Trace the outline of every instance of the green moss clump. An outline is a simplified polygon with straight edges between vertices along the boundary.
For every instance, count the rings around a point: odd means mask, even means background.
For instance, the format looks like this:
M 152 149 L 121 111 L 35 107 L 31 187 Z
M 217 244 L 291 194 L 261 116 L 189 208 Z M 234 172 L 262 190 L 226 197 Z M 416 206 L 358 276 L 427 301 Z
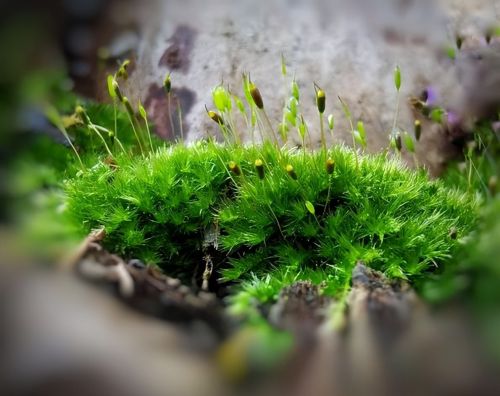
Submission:
M 430 181 L 424 171 L 410 171 L 399 161 L 382 154 L 357 158 L 352 150 L 342 146 L 318 152 L 279 149 L 270 143 L 245 147 L 200 142 L 190 148 L 180 144 L 158 149 L 144 158 L 116 154 L 116 167 L 101 163 L 66 183 L 67 215 L 86 232 L 102 226 L 107 230 L 106 246 L 115 252 L 161 266 L 168 272 L 188 281 L 203 263 L 206 235 L 216 229 L 217 236 L 210 247 L 219 280 L 235 284 L 236 292 L 232 298 L 232 306 L 235 312 L 244 312 L 257 303 L 271 302 L 283 287 L 299 280 L 310 280 L 322 286 L 325 293 L 338 296 L 349 286 L 352 267 L 360 260 L 394 278 L 418 279 L 426 272 L 442 267 L 474 225 L 477 210 L 475 201 L 469 196 L 445 187 L 440 181 Z M 264 175 L 255 168 L 256 159 L 263 161 Z

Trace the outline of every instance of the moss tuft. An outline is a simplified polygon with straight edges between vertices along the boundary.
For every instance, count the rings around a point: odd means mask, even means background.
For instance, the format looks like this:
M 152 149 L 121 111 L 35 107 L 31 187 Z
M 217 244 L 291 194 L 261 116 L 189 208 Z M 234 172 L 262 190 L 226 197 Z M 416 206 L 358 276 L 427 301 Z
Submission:
M 106 244 L 112 250 L 130 257 L 138 257 L 188 281 L 196 275 L 207 249 L 206 236 L 215 228 L 217 233 L 210 246 L 219 280 L 233 285 L 232 311 L 248 313 L 255 304 L 272 301 L 283 287 L 299 280 L 309 280 L 322 286 L 324 293 L 337 296 L 349 285 L 352 267 L 360 260 L 392 277 L 414 280 L 444 265 L 473 226 L 476 216 L 476 203 L 470 196 L 445 187 L 440 181 L 430 181 L 424 171 L 411 171 L 398 161 L 383 154 L 357 157 L 351 149 L 339 146 L 318 153 L 281 149 L 268 142 L 260 146 L 235 146 L 201 142 L 191 147 L 179 145 L 157 149 L 144 158 L 117 153 L 114 167 L 102 163 L 66 183 L 67 215 L 86 232 L 103 225 L 107 232 Z M 452 229 L 457 238 L 449 237 Z

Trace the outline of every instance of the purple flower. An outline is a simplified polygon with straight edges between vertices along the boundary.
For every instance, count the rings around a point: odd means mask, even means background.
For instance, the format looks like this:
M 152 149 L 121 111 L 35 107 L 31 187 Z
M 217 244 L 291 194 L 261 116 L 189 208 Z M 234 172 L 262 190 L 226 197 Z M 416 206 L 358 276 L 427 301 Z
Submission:
M 425 100 L 427 106 L 433 107 L 433 106 L 437 105 L 438 99 L 438 94 L 436 89 L 431 86 L 428 86 L 424 92 L 424 96 Z
M 459 124 L 460 122 L 460 118 L 458 114 L 452 111 L 448 111 L 447 114 L 447 123 L 452 126 L 455 126 Z

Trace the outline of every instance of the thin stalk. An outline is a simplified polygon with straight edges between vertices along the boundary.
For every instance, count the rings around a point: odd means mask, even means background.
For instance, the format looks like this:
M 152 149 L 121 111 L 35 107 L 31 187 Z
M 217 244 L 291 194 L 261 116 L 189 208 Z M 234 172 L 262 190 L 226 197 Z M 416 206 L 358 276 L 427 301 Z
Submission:
M 272 124 L 264 108 L 260 110 L 263 114 L 264 116 L 264 118 L 269 129 L 270 129 L 271 135 L 277 148 L 279 146 L 279 142 L 275 132 L 272 126 Z
M 87 125 L 96 133 L 103 143 L 105 147 L 106 150 L 111 157 L 114 157 L 106 142 L 104 138 L 97 128 L 96 128 L 94 124 L 91 123 Z
M 320 125 L 321 138 L 322 148 L 325 153 L 326 153 L 326 140 L 324 128 L 324 117 L 323 113 L 319 113 Z
M 172 118 L 171 113 L 171 94 L 169 91 L 167 94 L 167 106 L 169 122 L 171 130 L 172 135 L 173 137 L 175 136 L 175 132 Z
M 116 97 L 114 98 L 113 98 L 114 116 L 114 130 L 115 138 L 118 139 L 117 132 L 117 105 L 116 101 L 117 101 Z M 120 144 L 121 146 L 121 143 Z
M 108 129 L 95 124 L 91 123 L 92 126 L 97 129 L 109 134 L 110 132 Z M 114 137 L 120 147 L 120 149 L 124 152 L 122 153 L 126 153 L 126 151 L 124 148 L 124 147 L 121 142 L 117 137 L 115 131 L 115 135 Z
M 183 123 L 182 118 L 182 110 L 179 101 L 177 103 L 177 109 L 179 124 L 180 127 L 181 141 L 184 142 Z
M 76 148 L 73 144 L 66 130 L 63 125 L 58 125 L 58 128 L 63 135 L 74 152 L 77 158 L 79 163 L 82 170 L 83 172 L 85 169 L 85 168 Z
M 135 127 L 135 123 L 130 114 L 128 114 L 128 117 L 130 122 L 135 136 L 138 142 L 141 153 L 144 158 L 144 152 L 143 145 L 142 145 L 140 137 Z
M 145 121 L 146 129 L 148 136 L 150 147 L 151 150 L 153 150 L 153 145 L 152 141 L 151 134 L 148 121 L 147 119 L 143 120 Z
M 331 181 L 332 175 L 328 175 L 328 187 L 327 196 L 323 212 L 323 217 L 326 213 L 326 211 L 329 201 L 330 201 L 331 189 Z

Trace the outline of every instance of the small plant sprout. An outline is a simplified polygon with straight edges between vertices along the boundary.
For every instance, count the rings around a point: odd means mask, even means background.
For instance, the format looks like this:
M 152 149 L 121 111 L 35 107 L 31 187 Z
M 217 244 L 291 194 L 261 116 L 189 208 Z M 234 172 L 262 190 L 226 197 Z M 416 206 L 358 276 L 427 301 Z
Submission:
M 335 163 L 333 159 L 329 157 L 326 161 L 325 166 L 326 172 L 328 176 L 328 187 L 327 196 L 323 212 L 323 215 L 325 215 L 328 205 L 330 201 L 331 191 L 331 181 L 335 168 Z
M 300 92 L 298 84 L 295 78 L 294 78 L 291 84 L 291 89 L 292 95 L 297 101 L 298 103 L 300 100 Z
M 117 134 L 117 93 L 115 89 L 115 82 L 116 84 L 115 77 L 112 75 L 108 75 L 107 78 L 107 83 L 108 93 L 113 102 L 114 116 L 114 130 L 116 136 Z
M 397 131 L 397 123 L 399 118 L 400 104 L 400 93 L 402 82 L 402 75 L 401 70 L 399 65 L 397 65 L 394 70 L 394 76 L 393 74 L 395 89 L 396 87 L 396 103 L 393 121 L 391 132 L 390 141 L 390 147 L 396 148 L 399 154 L 401 148 L 401 136 L 399 131 Z
M 300 122 L 298 125 L 298 130 L 299 136 L 301 140 L 302 146 L 304 152 L 304 154 L 306 150 L 305 145 L 305 138 L 308 133 L 308 128 L 303 116 L 302 114 L 300 117 Z
M 249 91 L 253 102 L 259 111 L 260 111 L 264 118 L 268 128 L 274 141 L 274 143 L 278 148 L 279 143 L 273 127 L 265 109 L 262 97 L 260 91 L 256 85 L 249 79 Z
M 403 134 L 403 141 L 406 148 L 410 153 L 415 153 L 415 145 L 413 139 L 409 133 L 405 131 Z
M 151 132 L 149 126 L 148 120 L 147 113 L 144 107 L 140 101 L 139 100 L 138 107 L 138 111 L 145 124 L 148 137 L 149 141 L 150 148 L 151 150 L 153 149 L 153 145 L 151 136 Z
M 319 115 L 320 128 L 322 149 L 326 152 L 326 140 L 324 128 L 324 115 L 326 104 L 326 94 L 315 82 L 314 86 L 316 93 L 316 104 Z
M 390 147 L 398 153 L 400 154 L 402 147 L 402 143 L 401 134 L 399 130 L 393 130 L 390 137 Z
M 286 77 L 287 75 L 287 71 L 286 62 L 283 52 L 281 55 L 281 73 L 283 77 Z
M 45 114 L 48 119 L 62 134 L 75 154 L 81 169 L 83 172 L 85 169 L 82 160 L 67 131 L 60 115 L 56 108 L 51 106 L 47 106 L 45 110 Z
M 212 110 L 209 110 L 205 105 L 205 109 L 208 116 L 211 120 L 218 124 L 221 131 L 225 140 L 229 141 L 228 131 L 227 130 L 222 117 L 220 114 Z
M 104 146 L 106 151 L 112 159 L 114 157 L 106 141 L 100 132 L 96 125 L 93 124 L 90 119 L 81 105 L 78 105 L 75 110 L 75 113 L 81 118 L 82 122 L 98 136 L 103 143 Z M 102 129 L 111 137 L 110 131 L 103 128 Z
M 355 132 L 355 137 L 356 141 L 360 144 L 363 149 L 364 150 L 365 150 L 367 146 L 366 137 L 366 133 L 364 125 L 365 124 L 361 121 L 357 121 L 357 126 Z
M 283 114 L 283 118 L 282 122 L 278 125 L 278 131 L 281 137 L 283 142 L 286 143 L 288 139 L 289 127 L 286 121 L 286 109 L 285 112 Z
M 397 91 L 399 92 L 401 88 L 402 79 L 401 74 L 401 70 L 399 65 L 395 67 L 394 74 L 394 83 Z
M 234 142 L 240 142 L 239 135 L 233 121 L 231 116 L 232 106 L 232 96 L 230 92 L 221 84 L 212 90 L 212 98 L 215 106 L 222 116 L 227 121 L 225 124 L 232 136 Z M 244 106 L 243 109 L 244 112 Z
M 143 144 L 142 140 L 139 135 L 136 126 L 135 117 L 135 113 L 127 97 L 123 97 L 123 101 L 122 102 L 127 112 L 132 129 L 136 138 L 142 155 L 144 156 L 144 151 Z
M 118 70 L 116 74 L 116 78 L 120 78 L 124 80 L 125 82 L 128 78 L 128 68 L 130 64 L 130 60 L 128 59 L 127 59 L 123 61 Z
M 345 116 L 349 123 L 353 142 L 353 148 L 355 155 L 356 164 L 356 168 L 358 168 L 358 157 L 356 141 L 356 132 L 353 124 L 351 111 L 350 110 L 346 102 L 339 96 L 338 97 Z
M 331 134 L 333 137 L 333 133 L 335 124 L 334 116 L 333 114 L 329 114 L 327 118 L 328 127 Z
M 416 154 L 415 147 L 415 143 L 413 137 L 406 131 L 404 131 L 402 139 L 405 147 L 408 152 L 412 154 L 413 160 L 416 168 L 417 167 L 418 169 L 419 163 L 418 165 L 418 160 Z
M 174 127 L 172 117 L 171 105 L 172 85 L 171 78 L 171 74 L 170 72 L 166 74 L 166 75 L 163 82 L 163 89 L 167 97 L 167 110 L 171 132 L 174 134 Z
M 265 174 L 263 161 L 261 159 L 257 159 L 254 163 L 259 179 L 264 179 Z

